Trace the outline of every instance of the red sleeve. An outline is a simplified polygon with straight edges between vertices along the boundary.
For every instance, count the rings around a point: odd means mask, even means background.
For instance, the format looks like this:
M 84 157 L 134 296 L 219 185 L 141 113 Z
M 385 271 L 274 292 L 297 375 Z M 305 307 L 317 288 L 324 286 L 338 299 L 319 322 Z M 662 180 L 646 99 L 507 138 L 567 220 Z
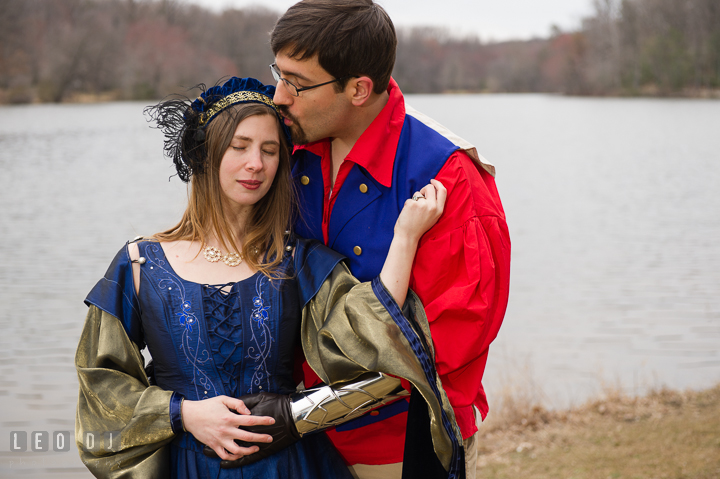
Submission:
M 445 212 L 439 221 L 421 240 L 413 267 L 410 286 L 422 300 L 429 322 L 436 354 L 437 368 L 465 439 L 477 430 L 472 409 L 473 404 L 486 416 L 488 408 L 481 382 L 486 364 L 489 345 L 497 335 L 507 306 L 509 283 L 510 255 L 510 240 L 503 210 L 492 176 L 480 168 L 463 152 L 455 152 L 436 177 L 448 190 Z

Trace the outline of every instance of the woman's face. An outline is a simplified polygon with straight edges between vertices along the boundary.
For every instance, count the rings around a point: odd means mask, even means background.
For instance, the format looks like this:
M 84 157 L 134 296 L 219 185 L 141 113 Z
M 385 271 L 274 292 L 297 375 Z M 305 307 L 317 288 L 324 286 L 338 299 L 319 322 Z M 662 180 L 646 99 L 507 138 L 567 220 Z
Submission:
M 222 190 L 229 207 L 238 212 L 255 204 L 267 194 L 272 184 L 279 165 L 280 151 L 280 143 L 276 118 L 270 115 L 255 115 L 242 120 L 238 125 L 228 148 L 222 158 L 219 170 L 219 177 Z

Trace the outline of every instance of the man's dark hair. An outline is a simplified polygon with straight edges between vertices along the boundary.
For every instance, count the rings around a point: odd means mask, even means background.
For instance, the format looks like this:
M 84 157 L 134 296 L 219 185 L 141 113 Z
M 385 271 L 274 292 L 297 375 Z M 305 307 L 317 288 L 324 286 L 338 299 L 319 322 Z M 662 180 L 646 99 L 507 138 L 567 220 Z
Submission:
M 319 65 L 335 78 L 367 76 L 373 80 L 375 93 L 382 93 L 387 89 L 394 65 L 396 56 L 397 38 L 393 23 L 383 8 L 370 0 L 304 0 L 294 5 L 279 19 L 271 33 L 271 46 L 275 55 L 282 51 L 292 58 L 299 60 L 309 59 L 317 55 Z M 346 85 L 349 78 L 345 78 L 336 86 L 341 91 Z

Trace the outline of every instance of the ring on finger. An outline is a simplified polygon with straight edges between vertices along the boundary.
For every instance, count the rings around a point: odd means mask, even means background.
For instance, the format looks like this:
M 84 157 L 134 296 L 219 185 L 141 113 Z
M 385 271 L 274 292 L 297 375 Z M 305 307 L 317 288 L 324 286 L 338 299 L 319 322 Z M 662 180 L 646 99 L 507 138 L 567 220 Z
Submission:
M 412 200 L 417 201 L 420 199 L 425 199 L 425 196 L 422 194 L 418 192 L 417 192 L 412 196 Z

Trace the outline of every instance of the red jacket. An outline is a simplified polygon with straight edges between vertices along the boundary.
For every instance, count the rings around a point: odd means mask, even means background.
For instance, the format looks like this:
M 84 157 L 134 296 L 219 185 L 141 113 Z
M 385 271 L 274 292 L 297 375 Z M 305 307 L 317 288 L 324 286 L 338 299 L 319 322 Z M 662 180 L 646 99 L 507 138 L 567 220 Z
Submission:
M 484 419 L 488 411 L 488 404 L 481 382 L 486 364 L 489 346 L 500 328 L 508 301 L 510 258 L 510 241 L 504 213 L 490 167 L 482 167 L 456 145 L 438 163 L 435 177 L 447 188 L 448 196 L 443 217 L 421 238 L 411 275 L 410 286 L 422 300 L 429 322 L 436 354 L 436 366 L 464 439 L 477 432 L 472 406 L 477 407 Z M 354 253 L 340 249 L 332 240 L 332 213 L 351 206 L 342 204 L 344 183 L 353 170 L 359 168 L 376 182 L 379 189 L 388 188 L 390 195 L 403 185 L 392 184 L 401 160 L 397 157 L 407 121 L 427 123 L 433 135 L 438 128 L 429 124 L 427 120 L 406 112 L 403 95 L 392 79 L 389 87 L 390 99 L 384 109 L 358 140 L 342 165 L 330 197 L 331 164 L 329 139 L 296 148 L 295 155 L 301 150 L 311 154 L 313 160 L 304 155 L 303 162 L 320 161 L 323 181 L 301 181 L 304 191 L 322 188 L 322 241 L 350 258 L 350 267 L 354 274 L 362 279 L 353 266 Z M 331 431 L 329 436 L 349 464 L 384 464 L 402 461 L 406 413 L 400 413 L 379 422 L 345 432 Z M 394 222 L 385 221 L 382 227 L 392 232 Z M 448 131 L 438 134 L 439 141 L 446 141 Z M 412 168 L 414 158 L 402 159 Z M 384 257 L 375 259 L 382 265 Z

